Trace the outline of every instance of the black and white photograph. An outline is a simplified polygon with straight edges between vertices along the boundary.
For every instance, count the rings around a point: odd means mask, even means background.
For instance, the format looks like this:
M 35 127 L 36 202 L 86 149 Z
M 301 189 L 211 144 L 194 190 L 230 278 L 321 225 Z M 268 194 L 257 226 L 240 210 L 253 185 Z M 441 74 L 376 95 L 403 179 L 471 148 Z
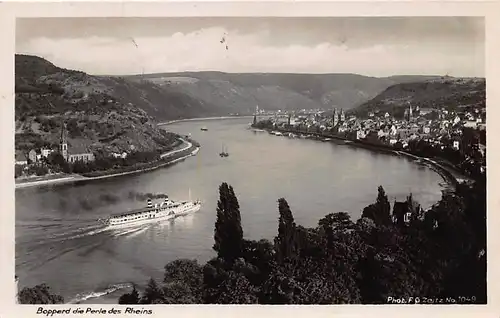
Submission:
M 202 17 L 27 17 L 15 19 L 15 171 L 15 279 L 17 304 L 127 305 L 127 313 L 146 314 L 155 307 L 141 305 L 196 304 L 326 305 L 331 304 L 428 305 L 487 305 L 486 132 L 485 18 L 480 16 L 280 17 Z

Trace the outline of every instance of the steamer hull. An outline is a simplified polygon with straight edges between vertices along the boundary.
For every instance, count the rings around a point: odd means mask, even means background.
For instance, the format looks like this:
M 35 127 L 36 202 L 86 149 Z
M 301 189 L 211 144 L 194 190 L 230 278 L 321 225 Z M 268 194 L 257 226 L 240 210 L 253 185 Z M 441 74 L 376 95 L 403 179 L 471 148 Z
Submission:
M 201 203 L 199 200 L 195 201 L 188 201 L 178 202 L 172 201 L 167 198 L 163 203 L 153 205 L 149 199 L 147 208 L 136 210 L 134 210 L 123 213 L 112 215 L 108 218 L 104 220 L 100 220 L 110 228 L 124 228 L 131 227 L 173 219 L 177 217 L 197 212 L 201 209 Z

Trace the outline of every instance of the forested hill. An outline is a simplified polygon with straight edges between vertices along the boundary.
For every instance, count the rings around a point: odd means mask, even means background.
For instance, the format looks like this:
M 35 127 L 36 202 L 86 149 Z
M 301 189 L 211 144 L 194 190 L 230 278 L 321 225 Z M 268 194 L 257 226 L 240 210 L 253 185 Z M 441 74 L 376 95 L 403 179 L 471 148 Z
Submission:
M 175 91 L 169 90 L 145 81 L 130 81 L 120 77 L 96 76 L 89 75 L 83 72 L 59 68 L 43 58 L 26 55 L 16 55 L 15 62 L 15 72 L 16 92 L 20 93 L 27 92 L 37 92 L 49 91 L 53 93 L 63 94 L 62 98 L 50 107 L 53 109 L 41 109 L 29 103 L 16 104 L 16 116 L 36 114 L 40 112 L 57 112 L 75 108 L 75 104 L 88 100 L 87 107 L 94 105 L 89 100 L 96 99 L 111 98 L 122 104 L 131 105 L 144 111 L 150 116 L 162 120 L 194 117 L 201 116 L 216 115 L 221 113 L 217 106 L 208 104 Z
M 281 73 L 233 73 L 211 72 L 182 72 L 180 73 L 165 73 L 138 75 L 125 77 L 137 81 L 147 80 L 170 90 L 176 91 L 213 105 L 219 105 L 230 113 L 251 114 L 257 105 L 262 109 L 270 110 L 285 109 L 290 110 L 338 107 L 348 109 L 366 102 L 393 84 L 438 77 L 434 76 L 398 76 L 382 78 L 370 77 L 354 74 L 303 74 Z
M 396 84 L 389 87 L 374 98 L 354 109 L 353 112 L 361 116 L 365 116 L 370 112 L 388 112 L 395 115 L 402 115 L 410 102 L 413 106 L 417 105 L 421 108 L 444 108 L 448 110 L 456 110 L 479 107 L 486 107 L 486 82 L 484 78 L 460 78 L 444 77 L 442 78 L 428 79 L 424 81 L 412 82 Z
M 26 152 L 34 148 L 49 147 L 53 148 L 57 146 L 63 120 L 67 124 L 70 149 L 106 153 L 128 151 L 161 151 L 170 147 L 176 140 L 176 136 L 156 127 L 155 120 L 173 119 L 216 114 L 216 108 L 175 92 L 171 93 L 167 90 L 148 82 L 139 83 L 126 80 L 122 78 L 93 76 L 83 72 L 59 68 L 46 60 L 35 56 L 15 55 L 15 75 L 16 91 L 15 108 L 16 130 L 16 150 Z

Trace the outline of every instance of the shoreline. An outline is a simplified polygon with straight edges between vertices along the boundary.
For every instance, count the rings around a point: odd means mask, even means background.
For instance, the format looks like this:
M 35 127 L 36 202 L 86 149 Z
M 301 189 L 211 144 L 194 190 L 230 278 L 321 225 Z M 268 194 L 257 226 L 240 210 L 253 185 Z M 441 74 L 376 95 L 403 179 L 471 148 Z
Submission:
M 252 115 L 243 115 L 241 116 L 230 116 L 210 117 L 190 118 L 184 119 L 180 119 L 163 122 L 157 123 L 157 126 L 164 126 L 176 123 L 183 122 L 199 121 L 220 120 L 232 119 L 243 118 L 251 118 L 254 116 Z
M 407 157 L 424 164 L 426 163 L 428 167 L 440 175 L 449 188 L 455 189 L 458 184 L 465 181 L 465 182 L 471 180 L 457 171 L 451 171 L 437 162 L 430 158 L 422 157 L 403 151 L 379 146 L 375 144 L 369 144 L 355 140 L 351 140 L 338 136 L 324 136 L 318 133 L 300 132 L 296 132 L 280 129 L 275 129 L 263 128 L 267 132 L 276 131 L 284 133 L 290 132 L 296 134 L 302 134 L 316 136 L 323 138 L 331 138 L 335 140 L 348 141 L 345 145 L 356 147 L 387 154 Z
M 58 185 L 73 182 L 73 183 L 98 180 L 116 177 L 141 173 L 151 171 L 180 161 L 197 154 L 200 148 L 201 147 L 195 146 L 190 142 L 180 138 L 183 143 L 188 143 L 185 147 L 165 153 L 160 155 L 160 160 L 168 156 L 194 148 L 189 153 L 181 157 L 163 162 L 159 162 L 158 164 L 151 167 L 117 173 L 111 174 L 106 174 L 101 176 L 87 177 L 77 174 L 68 174 L 63 177 L 50 179 L 24 182 L 15 184 L 15 190 L 46 185 Z

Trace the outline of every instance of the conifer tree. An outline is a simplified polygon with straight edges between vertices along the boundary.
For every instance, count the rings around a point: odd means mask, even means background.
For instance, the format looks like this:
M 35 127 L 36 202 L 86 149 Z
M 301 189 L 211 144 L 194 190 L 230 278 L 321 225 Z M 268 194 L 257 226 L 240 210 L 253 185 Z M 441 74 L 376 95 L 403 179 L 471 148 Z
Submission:
M 119 299 L 118 303 L 121 304 L 139 304 L 140 298 L 139 299 L 139 294 L 136 288 L 136 287 L 135 283 L 133 286 L 133 290 L 129 293 L 123 294 Z
M 275 239 L 275 243 L 276 253 L 279 261 L 283 261 L 287 259 L 293 258 L 295 253 L 296 247 L 295 236 L 295 229 L 296 227 L 292 213 L 289 206 L 287 202 L 283 197 L 278 200 L 278 206 L 280 215 L 279 220 L 278 231 L 278 235 Z
M 215 225 L 214 238 L 215 242 L 213 249 L 217 252 L 219 257 L 229 262 L 231 262 L 241 256 L 243 243 L 243 231 L 241 225 L 241 218 L 239 208 L 239 203 L 232 187 L 224 182 L 219 188 L 219 194 L 220 196 L 217 207 L 217 219 Z
M 387 196 L 382 186 L 378 186 L 378 193 L 377 198 L 375 203 L 368 206 L 363 210 L 362 217 L 366 217 L 372 219 L 376 225 L 389 225 L 391 222 L 391 213 L 390 204 Z
M 153 278 L 150 278 L 150 279 L 144 291 L 143 298 L 142 296 L 141 303 L 146 304 L 152 304 L 156 302 L 164 300 L 164 296 L 163 292 L 156 282 Z
M 381 185 L 378 188 L 378 194 L 376 203 L 377 207 L 378 216 L 377 219 L 379 220 L 379 224 L 382 224 L 387 225 L 391 223 L 391 210 L 389 201 L 384 189 Z

